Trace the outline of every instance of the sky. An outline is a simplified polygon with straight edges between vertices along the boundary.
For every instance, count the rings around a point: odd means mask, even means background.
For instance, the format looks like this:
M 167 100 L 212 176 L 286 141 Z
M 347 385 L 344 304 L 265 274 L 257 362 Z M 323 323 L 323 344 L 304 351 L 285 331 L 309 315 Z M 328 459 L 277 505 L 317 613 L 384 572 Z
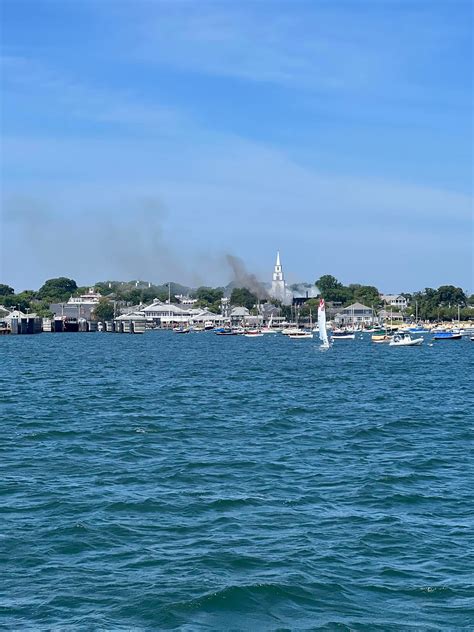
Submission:
M 374 284 L 383 292 L 411 291 L 450 283 L 473 291 L 473 68 L 472 5 L 471 1 L 359 0 L 152 1 L 134 0 L 1 0 L 1 159 L 0 280 L 18 290 L 38 288 L 48 277 L 69 276 L 82 285 L 109 279 L 143 279 L 158 283 L 172 280 L 191 285 L 220 285 L 232 280 L 225 254 L 237 255 L 261 279 L 269 282 L 278 249 L 288 282 L 311 281 L 331 273 L 344 283 Z

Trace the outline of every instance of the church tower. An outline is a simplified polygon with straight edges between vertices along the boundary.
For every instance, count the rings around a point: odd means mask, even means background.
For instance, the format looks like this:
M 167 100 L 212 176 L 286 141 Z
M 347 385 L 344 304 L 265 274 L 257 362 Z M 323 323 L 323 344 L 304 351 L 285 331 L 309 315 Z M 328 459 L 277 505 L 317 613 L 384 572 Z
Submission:
M 271 293 L 272 297 L 285 303 L 286 295 L 285 283 L 281 264 L 280 259 L 280 254 L 278 251 L 277 254 L 276 261 L 272 278 L 272 282 Z

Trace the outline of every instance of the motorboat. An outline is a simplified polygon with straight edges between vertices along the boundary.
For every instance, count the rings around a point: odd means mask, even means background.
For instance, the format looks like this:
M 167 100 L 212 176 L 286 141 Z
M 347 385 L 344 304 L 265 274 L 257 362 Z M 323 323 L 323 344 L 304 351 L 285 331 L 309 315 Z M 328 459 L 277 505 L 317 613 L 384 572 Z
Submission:
M 424 340 L 423 338 L 412 338 L 410 334 L 405 332 L 405 333 L 395 333 L 389 343 L 389 346 L 418 346 L 422 344 Z
M 190 328 L 188 327 L 175 327 L 173 330 L 174 333 L 181 334 L 186 334 L 190 333 Z
M 239 333 L 235 330 L 230 328 L 226 328 L 222 327 L 215 330 L 214 330 L 216 335 L 223 336 L 235 336 Z
M 462 334 L 460 331 L 459 333 L 451 331 L 439 331 L 435 333 L 434 332 L 433 340 L 458 340 L 462 338 Z
M 243 335 L 246 337 L 254 338 L 257 337 L 263 337 L 264 334 L 259 330 L 247 330 Z

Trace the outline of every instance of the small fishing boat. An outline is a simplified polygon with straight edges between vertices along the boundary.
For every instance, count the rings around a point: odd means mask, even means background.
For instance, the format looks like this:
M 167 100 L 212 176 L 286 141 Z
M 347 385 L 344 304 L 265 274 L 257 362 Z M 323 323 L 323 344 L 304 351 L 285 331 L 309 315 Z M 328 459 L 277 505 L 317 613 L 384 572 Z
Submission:
M 264 334 L 259 330 L 247 330 L 243 335 L 246 337 L 252 338 L 259 337 L 263 337 Z
M 216 335 L 223 336 L 234 336 L 238 335 L 238 332 L 233 329 L 229 328 L 217 328 L 219 329 L 214 330 Z
M 173 332 L 179 334 L 186 334 L 190 333 L 190 328 L 188 327 L 177 327 L 173 329 Z
M 462 339 L 462 333 L 458 333 L 450 331 L 439 331 L 434 334 L 433 339 L 434 340 L 457 340 Z
M 418 346 L 422 344 L 424 340 L 423 338 L 417 338 L 413 339 L 409 333 L 396 333 L 389 342 L 389 346 Z

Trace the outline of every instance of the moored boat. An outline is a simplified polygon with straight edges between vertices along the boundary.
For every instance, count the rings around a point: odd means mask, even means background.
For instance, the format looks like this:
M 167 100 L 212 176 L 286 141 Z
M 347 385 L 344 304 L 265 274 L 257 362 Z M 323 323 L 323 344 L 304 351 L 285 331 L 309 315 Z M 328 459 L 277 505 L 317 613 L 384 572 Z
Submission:
M 462 339 L 462 333 L 458 333 L 450 331 L 439 331 L 435 333 L 434 332 L 433 340 L 457 340 Z
M 291 339 L 312 339 L 313 337 L 313 333 L 309 331 L 299 330 L 295 332 L 288 334 L 288 338 Z
M 331 336 L 333 340 L 337 339 L 341 340 L 348 339 L 354 340 L 355 338 L 355 334 L 353 331 L 349 330 L 334 330 L 331 335 Z
M 417 338 L 413 339 L 409 333 L 396 333 L 389 342 L 389 346 L 418 346 L 422 344 L 424 340 L 423 338 Z
M 182 327 L 177 327 L 173 329 L 173 332 L 179 334 L 185 334 L 190 333 L 190 328 L 181 326 Z

